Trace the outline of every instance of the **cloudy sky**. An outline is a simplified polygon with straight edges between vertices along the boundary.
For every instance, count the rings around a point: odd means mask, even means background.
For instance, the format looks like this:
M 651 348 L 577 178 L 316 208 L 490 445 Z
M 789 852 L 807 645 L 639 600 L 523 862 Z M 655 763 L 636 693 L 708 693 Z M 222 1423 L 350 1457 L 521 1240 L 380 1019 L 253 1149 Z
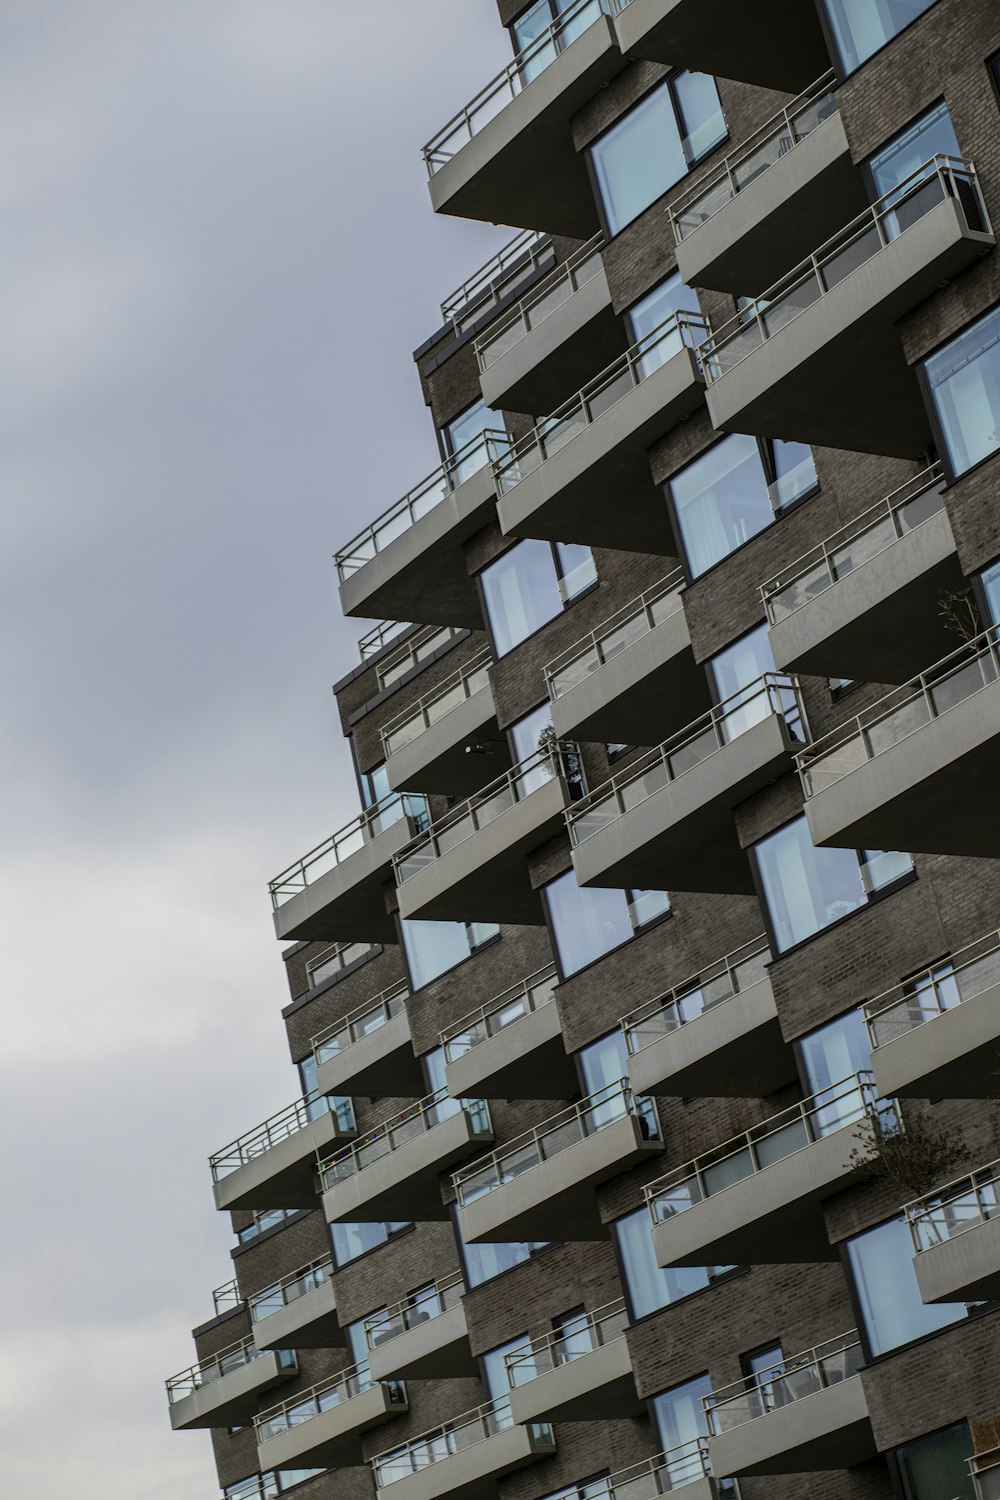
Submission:
M 340 620 L 330 552 L 436 464 L 436 448 L 410 353 L 440 322 L 437 304 L 510 234 L 431 216 L 419 147 L 510 55 L 489 0 L 5 0 L 0 5 L 0 297 L 2 816 L 0 909 L 5 1017 L 0 1054 L 3 1330 L 0 1336 L 0 1492 L 44 1500 L 177 1500 L 217 1494 L 207 1435 L 170 1435 L 162 1380 L 193 1358 L 187 1329 L 211 1315 L 210 1289 L 230 1278 L 232 1233 L 213 1207 L 206 1155 L 288 1102 L 297 1090 L 278 1013 L 287 995 L 270 921 L 266 879 L 354 814 L 353 790 L 328 688 L 353 660 L 358 625 Z

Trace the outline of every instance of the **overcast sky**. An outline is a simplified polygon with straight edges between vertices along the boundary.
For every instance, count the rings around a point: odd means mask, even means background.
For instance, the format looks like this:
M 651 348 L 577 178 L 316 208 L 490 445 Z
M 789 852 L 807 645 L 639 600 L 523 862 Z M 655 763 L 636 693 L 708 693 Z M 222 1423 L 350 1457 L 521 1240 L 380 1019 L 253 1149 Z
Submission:
M 358 624 L 340 619 L 330 553 L 434 466 L 437 450 L 410 354 L 440 323 L 438 304 L 511 233 L 432 217 L 419 148 L 510 56 L 490 0 L 5 0 L 0 3 L 0 398 L 3 834 L 0 844 L 4 1025 L 0 1058 L 3 1319 L 0 1337 L 0 1492 L 34 1500 L 209 1500 L 218 1492 L 207 1434 L 170 1434 L 162 1381 L 194 1358 L 188 1329 L 212 1315 L 211 1289 L 231 1278 L 229 1219 L 214 1212 L 206 1156 L 296 1095 L 279 1013 L 286 996 L 265 881 L 355 813 L 355 795 L 329 685 L 354 663 Z

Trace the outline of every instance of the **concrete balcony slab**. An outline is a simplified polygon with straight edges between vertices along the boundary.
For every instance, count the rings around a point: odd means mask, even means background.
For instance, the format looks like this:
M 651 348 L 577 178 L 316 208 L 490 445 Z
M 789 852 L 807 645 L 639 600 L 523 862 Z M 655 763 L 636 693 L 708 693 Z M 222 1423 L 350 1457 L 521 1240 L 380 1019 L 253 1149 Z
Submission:
M 708 1440 L 710 1461 L 714 1474 L 734 1477 L 817 1472 L 846 1469 L 875 1457 L 877 1451 L 861 1377 L 856 1374 L 804 1396 Z M 790 1383 L 796 1378 L 794 1374 L 784 1378 Z
M 379 1483 L 376 1493 L 381 1496 L 388 1490 L 394 1500 L 434 1500 L 457 1492 L 471 1500 L 493 1500 L 497 1493 L 497 1480 L 555 1452 L 555 1439 L 550 1429 L 535 1430 L 518 1426 L 508 1426 L 484 1435 L 476 1428 L 467 1435 L 463 1428 L 450 1435 L 457 1439 L 455 1451 L 417 1471 L 394 1479 L 391 1484 Z
M 334 1110 L 329 1110 L 312 1120 L 304 1120 L 299 1127 L 212 1184 L 216 1207 L 221 1210 L 285 1208 L 312 1208 L 316 1206 L 316 1190 L 315 1168 L 317 1153 L 326 1154 L 338 1143 L 353 1140 L 355 1128 L 345 1129 Z
M 447 1220 L 450 1211 L 442 1201 L 439 1176 L 494 1140 L 486 1111 L 460 1108 L 440 1121 L 427 1125 L 425 1114 L 415 1113 L 392 1132 L 393 1147 L 386 1146 L 384 1156 L 365 1162 L 363 1152 L 380 1149 L 381 1141 L 345 1156 L 339 1166 L 335 1161 L 322 1170 L 326 1188 L 321 1199 L 328 1223 Z M 337 1181 L 337 1171 L 351 1172 Z
M 498 727 L 491 684 L 488 682 L 388 755 L 385 762 L 390 785 L 393 789 L 446 794 L 457 797 L 473 795 L 482 784 L 484 763 L 497 776 L 511 765 L 511 759 L 507 740 Z M 470 753 L 470 747 L 487 746 L 488 758 L 479 753 Z
M 464 1303 L 459 1301 L 441 1312 L 427 1314 L 423 1322 L 414 1322 L 401 1332 L 395 1332 L 395 1324 L 391 1325 L 394 1336 L 378 1338 L 369 1354 L 369 1366 L 374 1379 L 423 1379 L 470 1378 L 479 1374 L 479 1364 L 470 1351 Z
M 301 940 L 396 942 L 395 924 L 386 909 L 384 886 L 391 878 L 393 857 L 413 836 L 413 828 L 407 817 L 401 816 L 380 831 L 367 830 L 358 836 L 358 845 L 339 862 L 284 901 L 273 913 L 275 932 L 279 941 Z
M 633 0 L 619 9 L 616 23 L 622 52 L 630 56 L 797 94 L 829 67 L 829 55 L 814 6 L 807 0 L 774 0 L 768 8 L 766 25 L 739 0 L 720 0 L 710 8 L 701 0 Z
M 382 1024 L 358 1037 L 339 1050 L 323 1055 L 322 1046 L 317 1052 L 317 1088 L 324 1094 L 352 1094 L 372 1098 L 418 1097 L 425 1088 L 422 1072 L 412 1046 L 409 1014 L 404 1006 Z
M 472 1097 L 514 1099 L 567 1099 L 579 1088 L 573 1060 L 566 1054 L 557 1006 L 552 1002 L 522 1016 L 461 1056 L 446 1063 L 446 1079 L 449 1092 L 456 1097 Z
M 391 1383 L 377 1383 L 355 1394 L 346 1394 L 335 1404 L 262 1440 L 261 1425 L 258 1421 L 258 1456 L 261 1471 L 321 1467 L 342 1468 L 362 1465 L 365 1461 L 361 1439 L 363 1434 L 409 1411 L 405 1387 Z
M 1000 1216 L 993 1216 L 920 1251 L 914 1258 L 914 1268 L 922 1299 L 925 1303 L 991 1301 L 1000 1298 Z
M 637 1417 L 645 1409 L 637 1394 L 632 1364 L 626 1339 L 620 1337 L 540 1374 L 534 1379 L 512 1388 L 510 1396 L 512 1414 L 516 1422 L 525 1423 L 547 1420 L 578 1422 L 613 1420 Z

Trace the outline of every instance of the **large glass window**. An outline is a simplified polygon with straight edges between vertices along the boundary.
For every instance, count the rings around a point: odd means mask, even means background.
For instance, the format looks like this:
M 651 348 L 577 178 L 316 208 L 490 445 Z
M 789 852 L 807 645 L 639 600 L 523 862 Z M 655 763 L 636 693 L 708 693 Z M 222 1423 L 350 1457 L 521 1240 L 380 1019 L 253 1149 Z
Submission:
M 946 1495 L 951 1500 L 974 1500 L 976 1493 L 968 1463 L 974 1451 L 968 1422 L 963 1421 L 915 1440 L 893 1450 L 905 1500 L 938 1500 Z
M 633 1322 L 704 1289 L 720 1276 L 731 1271 L 733 1267 L 687 1267 L 664 1269 L 655 1260 L 648 1210 L 644 1206 L 613 1222 L 612 1228 L 619 1257 L 630 1318 Z
M 868 166 L 871 171 L 877 199 L 884 197 L 903 184 L 929 160 L 938 155 L 961 157 L 961 151 L 947 106 L 943 101 L 915 122 L 869 159 Z
M 391 1221 L 389 1222 L 339 1223 L 330 1225 L 330 1235 L 335 1266 L 339 1269 L 362 1256 L 382 1246 L 390 1239 L 412 1227 L 408 1221 Z
M 524 83 L 530 82 L 551 63 L 561 51 L 593 24 L 599 13 L 595 4 L 584 4 L 560 30 L 557 38 L 535 48 L 528 59 L 521 65 L 520 72 Z M 569 9 L 576 4 L 578 0 L 536 0 L 511 26 L 515 52 L 521 54 L 561 17 Z
M 657 86 L 591 147 L 591 158 L 609 235 L 615 235 L 687 174 L 693 164 L 727 137 L 726 127 L 714 79 L 706 75 L 680 75 Z
M 707 1426 L 702 1399 L 711 1393 L 712 1383 L 709 1374 L 704 1374 L 660 1394 L 653 1399 L 653 1414 L 661 1451 L 667 1451 L 698 1438 L 707 1436 Z
M 913 1245 L 905 1214 L 873 1228 L 845 1242 L 849 1267 L 861 1316 L 862 1327 L 870 1356 L 878 1356 L 964 1319 L 970 1310 L 965 1303 L 926 1304 L 922 1301 L 913 1266 Z
M 804 1086 L 808 1095 L 817 1094 L 851 1075 L 871 1070 L 871 1045 L 861 1008 L 856 1008 L 802 1037 L 799 1042 Z
M 453 1213 L 453 1228 L 467 1287 L 471 1289 L 479 1286 L 515 1267 L 526 1262 L 548 1247 L 553 1242 L 496 1242 L 466 1245 L 462 1236 L 460 1222 L 457 1213 Z
M 306 1106 L 306 1114 L 311 1119 L 316 1119 L 329 1112 L 336 1114 L 346 1126 L 354 1125 L 353 1101 L 349 1096 L 323 1095 L 319 1093 L 317 1083 L 317 1061 L 315 1054 L 311 1054 L 297 1064 L 302 1090 L 303 1098 L 309 1101 Z
M 456 966 L 501 933 L 497 924 L 448 922 L 400 918 L 402 940 L 412 993 Z
M 491 430 L 503 434 L 505 430 L 504 420 L 501 413 L 487 407 L 481 398 L 440 430 L 442 442 L 447 459 L 462 454 L 468 445 L 473 445 L 453 472 L 453 483 L 459 484 L 483 467 L 497 453 L 489 454 L 486 444 L 475 444 L 474 440 L 486 431 Z M 506 441 L 499 440 L 497 452 L 506 450 Z
M 496 657 L 504 655 L 560 613 L 565 606 L 596 583 L 597 577 L 590 549 L 584 546 L 527 539 L 516 544 L 480 573 L 487 616 Z
M 528 1335 L 525 1333 L 491 1350 L 480 1356 L 484 1382 L 491 1400 L 497 1400 L 509 1394 L 510 1386 L 505 1360 L 505 1356 L 522 1351 L 528 1342 Z
M 630 939 L 643 926 L 668 912 L 670 906 L 668 893 L 649 891 L 626 891 L 610 888 L 583 888 L 577 884 L 575 872 L 571 869 L 544 886 L 543 892 L 561 975 L 565 979 Z
M 927 10 L 935 0 L 824 0 L 825 8 L 842 71 L 845 75 L 851 73 Z
M 639 343 L 646 340 L 679 312 L 688 312 L 698 319 L 702 315 L 696 291 L 683 282 L 678 271 L 667 278 L 631 307 L 626 314 L 632 343 Z M 640 356 L 639 362 L 642 379 L 646 377 L 682 348 L 681 333 L 676 329 L 667 335 L 654 340 L 650 348 Z
M 956 478 L 996 452 L 1000 446 L 1000 306 L 978 320 L 925 362 L 923 366 L 938 422 L 948 465 Z

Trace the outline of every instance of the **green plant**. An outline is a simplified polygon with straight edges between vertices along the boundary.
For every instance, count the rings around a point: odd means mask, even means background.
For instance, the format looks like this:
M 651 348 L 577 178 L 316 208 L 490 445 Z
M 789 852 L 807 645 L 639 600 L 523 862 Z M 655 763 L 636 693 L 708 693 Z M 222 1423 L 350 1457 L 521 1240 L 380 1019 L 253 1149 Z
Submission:
M 921 1196 L 933 1187 L 948 1181 L 961 1166 L 968 1151 L 962 1131 L 931 1125 L 923 1113 L 908 1117 L 904 1127 L 897 1110 L 883 1111 L 871 1117 L 872 1138 L 870 1147 L 856 1146 L 849 1155 L 849 1162 L 863 1180 L 883 1182 L 897 1197 L 905 1200 Z

